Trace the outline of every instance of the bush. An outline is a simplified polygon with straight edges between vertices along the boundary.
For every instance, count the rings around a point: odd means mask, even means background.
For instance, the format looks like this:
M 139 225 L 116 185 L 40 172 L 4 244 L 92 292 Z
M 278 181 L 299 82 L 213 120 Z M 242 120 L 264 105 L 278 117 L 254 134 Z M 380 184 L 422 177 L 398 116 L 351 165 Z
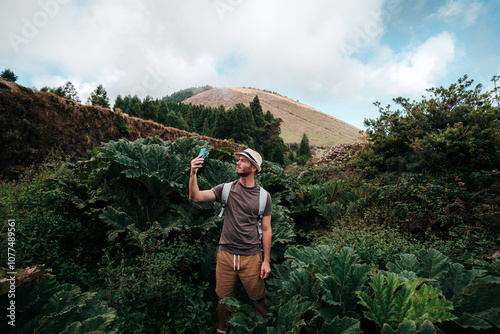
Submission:
M 3 333 L 44 333 L 48 334 L 57 333 L 115 333 L 110 328 L 110 324 L 116 316 L 116 311 L 109 307 L 102 305 L 101 301 L 96 298 L 97 292 L 82 292 L 78 286 L 70 284 L 57 284 L 55 277 L 43 269 L 34 267 L 24 269 L 18 268 L 15 279 L 16 285 L 14 298 L 8 297 L 7 291 L 10 283 L 2 280 L 2 290 L 0 294 L 0 303 L 2 310 L 6 310 L 14 300 L 15 304 L 15 319 L 6 319 L 6 312 L 2 312 L 0 324 Z M 11 270 L 0 268 L 1 277 Z
M 266 319 L 255 317 L 246 306 L 233 298 L 222 301 L 234 313 L 229 322 L 233 333 L 300 333 L 374 333 L 458 333 L 477 330 L 496 330 L 500 327 L 498 303 L 500 296 L 500 260 L 489 264 L 476 264 L 475 268 L 467 269 L 461 264 L 455 263 L 435 249 L 422 249 L 412 254 L 401 254 L 395 262 L 387 264 L 388 270 L 378 270 L 364 264 L 359 264 L 356 252 L 350 248 L 344 248 L 339 251 L 330 246 L 319 245 L 313 248 L 309 247 L 291 248 L 284 254 L 287 259 L 283 264 L 274 266 L 273 278 L 268 282 L 276 288 L 279 299 Z
M 411 253 L 425 247 L 408 233 L 403 233 L 394 228 L 377 225 L 370 226 L 362 222 L 353 222 L 343 224 L 339 226 L 334 226 L 331 231 L 315 240 L 312 245 L 326 244 L 333 247 L 338 251 L 345 247 L 350 247 L 354 249 L 359 259 L 360 263 L 365 263 L 383 269 L 388 261 L 395 261 L 401 253 Z
M 168 332 L 173 333 L 202 332 L 216 322 L 213 316 L 217 302 L 212 291 L 214 287 L 214 240 L 189 240 L 186 234 L 181 234 L 176 238 L 162 239 L 149 238 L 145 240 L 140 240 L 129 233 L 127 238 L 106 251 L 101 270 L 102 279 L 106 282 L 106 295 L 111 306 L 117 309 L 119 318 L 114 322 L 115 329 L 120 333 L 139 333 Z M 205 247 L 208 242 L 212 247 Z
M 88 288 L 97 283 L 97 264 L 101 257 L 101 250 L 105 244 L 105 231 L 102 223 L 92 220 L 90 216 L 86 215 L 74 205 L 72 189 L 67 188 L 68 183 L 77 182 L 72 168 L 66 163 L 40 165 L 38 171 L 27 170 L 20 180 L 0 184 L 0 196 L 3 200 L 1 208 L 4 216 L 16 220 L 17 233 L 16 238 L 17 265 L 21 267 L 31 267 L 37 265 L 44 265 L 48 268 L 53 268 L 53 272 L 61 282 L 74 283 L 82 287 Z M 2 246 L 2 256 L 5 256 L 6 248 Z M 2 239 L 7 236 L 2 233 Z

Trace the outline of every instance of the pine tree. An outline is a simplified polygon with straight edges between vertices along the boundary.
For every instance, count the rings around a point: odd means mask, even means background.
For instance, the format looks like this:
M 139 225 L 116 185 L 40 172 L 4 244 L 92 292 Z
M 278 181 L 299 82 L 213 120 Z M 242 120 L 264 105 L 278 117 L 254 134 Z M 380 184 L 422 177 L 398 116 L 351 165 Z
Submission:
M 157 107 L 158 121 L 160 124 L 167 125 L 167 115 L 169 114 L 170 110 L 166 101 L 164 100 L 166 99 L 162 99 L 159 103 Z
M 118 95 L 115 100 L 115 102 L 113 108 L 114 111 L 118 111 L 119 110 L 123 112 L 125 110 L 126 106 L 125 101 L 121 96 L 122 95 Z
M 100 83 L 97 87 L 91 94 L 87 101 L 87 104 L 96 105 L 101 106 L 105 108 L 110 108 L 109 101 L 106 90 L 104 88 Z
M 210 135 L 210 131 L 208 119 L 205 119 L 203 124 L 203 128 L 201 132 L 202 135 L 208 135 L 206 136 Z
M 14 74 L 14 72 L 9 69 L 5 69 L 0 75 L 0 77 L 8 81 L 12 82 L 16 82 L 18 77 L 18 76 Z
M 156 105 L 155 101 L 152 97 L 148 95 L 142 102 L 141 108 L 142 110 L 142 118 L 149 120 L 157 121 L 158 118 Z
M 302 165 L 306 163 L 307 161 L 308 160 L 312 158 L 311 149 L 310 151 L 309 141 L 307 136 L 306 133 L 303 133 L 303 136 L 298 149 L 297 154 L 297 162 Z
M 76 89 L 71 81 L 68 81 L 63 88 L 64 92 L 65 98 L 72 100 L 78 103 L 82 102 L 81 101 L 76 90 Z
M 260 101 L 257 95 L 256 95 L 253 100 L 249 105 L 252 112 L 252 113 L 256 127 L 261 128 L 264 126 L 265 122 L 264 116 L 260 102 Z
M 132 96 L 130 99 L 127 95 L 127 100 L 129 98 L 129 102 L 127 104 L 125 112 L 131 116 L 142 117 L 142 104 L 140 100 L 137 95 Z
M 274 121 L 275 119 L 271 112 L 268 109 L 264 117 L 265 121 L 265 122 L 270 123 Z
M 257 134 L 256 128 L 251 109 L 247 107 L 241 103 L 238 103 L 235 108 L 230 110 L 229 112 L 231 124 L 231 133 L 230 137 L 239 143 L 245 144 L 251 147 L 254 147 L 254 138 Z
M 283 165 L 285 164 L 284 155 L 284 145 L 282 142 L 277 145 L 273 154 L 272 161 L 277 163 L 281 165 Z

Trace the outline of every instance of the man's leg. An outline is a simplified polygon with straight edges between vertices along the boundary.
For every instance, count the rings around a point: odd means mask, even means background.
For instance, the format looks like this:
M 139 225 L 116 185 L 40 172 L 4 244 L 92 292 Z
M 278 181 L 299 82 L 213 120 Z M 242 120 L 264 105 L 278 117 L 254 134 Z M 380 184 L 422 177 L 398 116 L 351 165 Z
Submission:
M 267 318 L 268 308 L 267 298 L 265 296 L 264 298 L 257 300 L 254 301 L 254 305 L 255 311 L 257 315 L 263 318 Z
M 256 255 L 241 257 L 241 267 L 238 273 L 240 279 L 250 299 L 254 300 L 254 308 L 257 315 L 261 317 L 266 317 L 268 310 L 268 305 L 266 297 L 266 290 L 264 280 L 260 278 L 260 274 L 262 262 L 261 254 L 256 254 Z
M 220 302 L 220 299 L 230 297 L 234 297 L 236 293 L 236 285 L 238 277 L 238 273 L 234 268 L 234 255 L 221 250 L 219 250 L 217 258 L 216 275 L 216 292 L 218 296 Z M 218 301 L 218 332 L 224 331 L 225 325 L 226 316 L 228 312 Z
M 225 329 L 225 323 L 227 314 L 227 310 L 219 303 L 218 304 L 218 330 L 220 331 L 224 331 Z M 219 300 L 220 302 L 220 299 Z

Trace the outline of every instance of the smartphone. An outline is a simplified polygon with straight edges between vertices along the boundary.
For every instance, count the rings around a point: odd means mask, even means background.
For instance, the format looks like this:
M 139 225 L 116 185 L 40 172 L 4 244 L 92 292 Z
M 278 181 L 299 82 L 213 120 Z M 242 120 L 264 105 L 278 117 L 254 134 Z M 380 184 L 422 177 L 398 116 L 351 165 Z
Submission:
M 199 157 L 203 159 L 205 156 L 207 148 L 206 150 L 206 148 L 202 148 L 199 153 L 198 156 L 202 155 L 200 156 L 202 157 Z M 203 164 L 198 165 L 200 166 Z

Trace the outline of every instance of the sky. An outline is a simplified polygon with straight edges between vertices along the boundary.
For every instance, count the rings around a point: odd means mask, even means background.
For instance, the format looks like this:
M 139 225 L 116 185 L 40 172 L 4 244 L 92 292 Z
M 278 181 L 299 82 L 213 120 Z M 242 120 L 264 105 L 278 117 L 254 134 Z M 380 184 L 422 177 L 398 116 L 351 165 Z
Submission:
M 73 83 L 81 100 L 85 103 L 91 92 L 101 83 L 106 90 L 112 106 L 117 95 L 161 98 L 183 89 L 207 85 L 215 87 L 249 87 L 276 92 L 365 130 L 364 119 L 378 119 L 379 112 L 374 102 L 397 109 L 392 99 L 401 96 L 417 101 L 430 94 L 425 90 L 434 87 L 448 87 L 465 75 L 484 86 L 485 90 L 493 88 L 492 77 L 500 74 L 500 1 L 432 0 L 312 0 L 308 1 L 286 0 L 119 0 L 32 0 L 0 2 L 0 71 L 10 68 L 18 77 L 17 84 L 35 88 L 63 86 L 68 80 Z

